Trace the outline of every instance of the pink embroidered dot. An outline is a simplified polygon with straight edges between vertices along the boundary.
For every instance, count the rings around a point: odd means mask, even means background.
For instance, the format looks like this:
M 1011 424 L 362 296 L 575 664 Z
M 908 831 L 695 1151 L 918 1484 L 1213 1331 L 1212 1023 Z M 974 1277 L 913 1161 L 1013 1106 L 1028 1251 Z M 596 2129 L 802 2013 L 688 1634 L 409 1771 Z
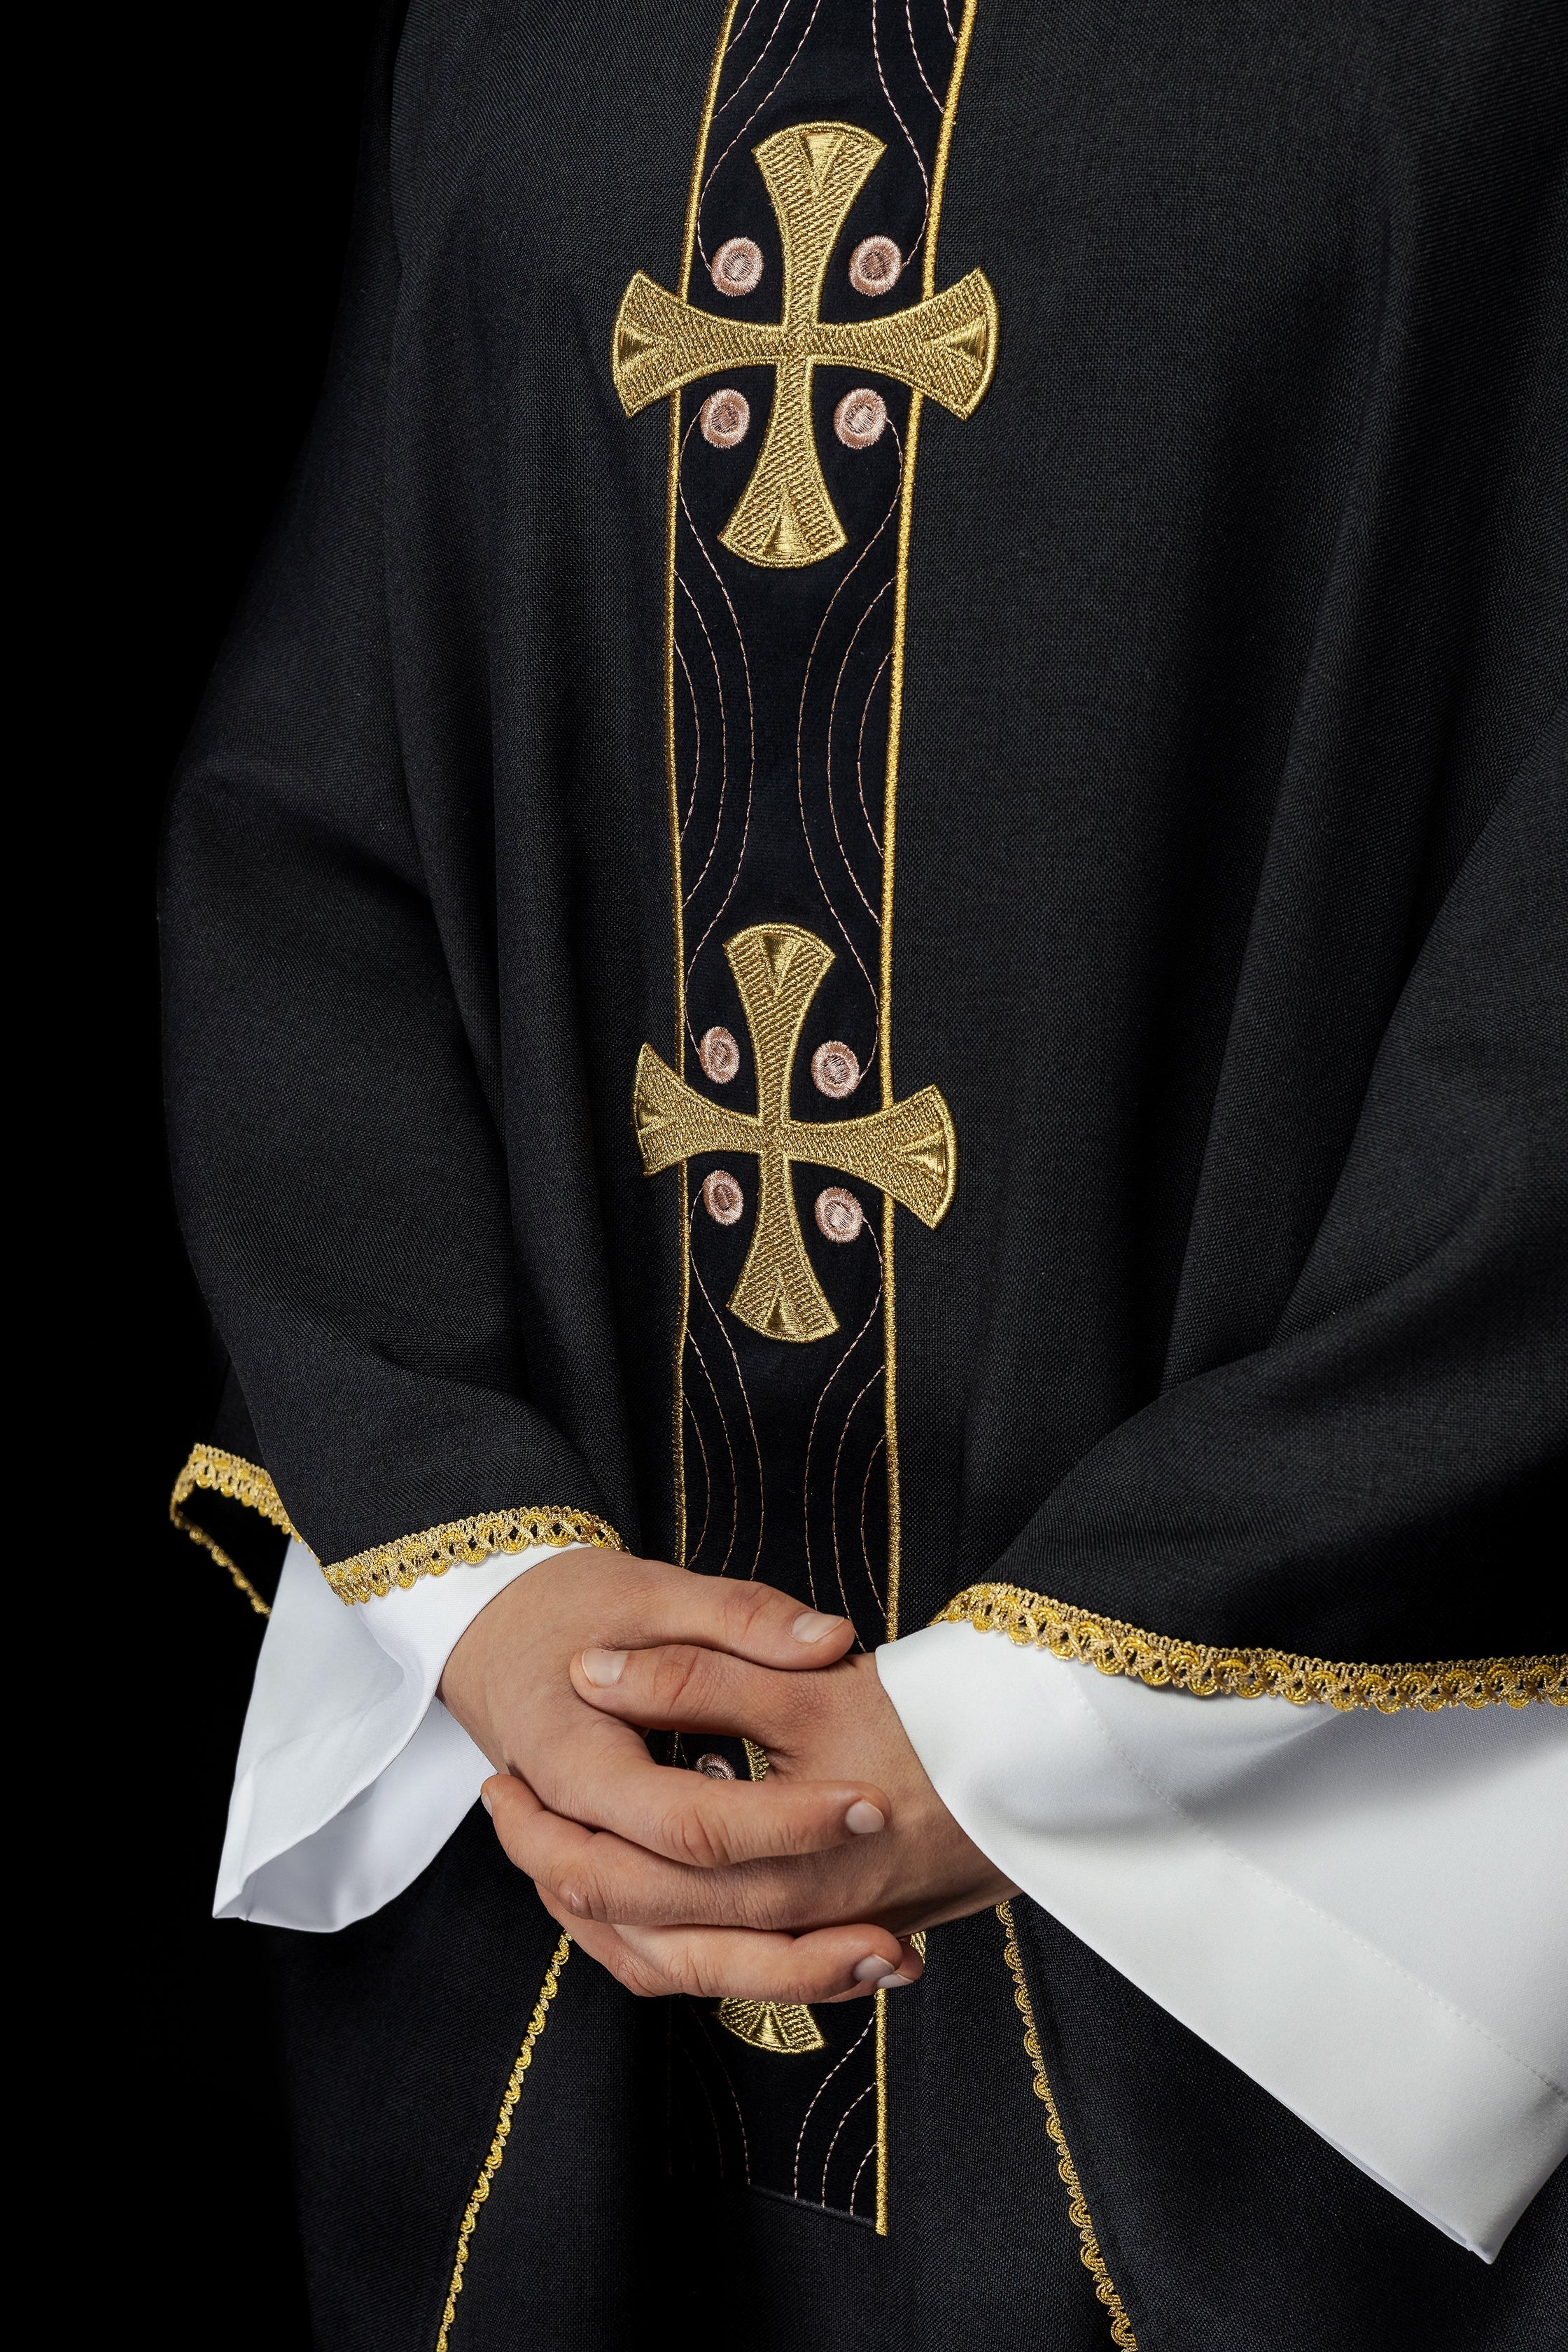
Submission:
M 713 1026 L 706 1031 L 700 1043 L 699 1058 L 705 1074 L 717 1084 L 728 1084 L 737 1076 L 741 1063 L 740 1049 L 732 1033 L 723 1026 Z
M 903 258 L 900 249 L 891 238 L 879 235 L 865 239 L 856 247 L 849 263 L 850 280 L 856 290 L 867 297 L 876 297 L 891 289 L 901 273 Z
M 820 1192 L 815 1205 L 816 1223 L 825 1237 L 836 1243 L 847 1244 L 858 1238 L 864 1225 L 864 1212 L 857 1197 L 842 1187 L 828 1187 Z
M 703 404 L 700 413 L 700 428 L 705 439 L 712 446 L 721 448 L 733 447 L 744 438 L 750 425 L 750 405 L 742 394 L 731 388 L 724 388 L 711 394 Z
M 712 1171 L 705 1180 L 702 1186 L 702 1198 L 709 1215 L 722 1225 L 731 1225 L 739 1220 L 743 1212 L 744 1198 L 742 1187 L 734 1177 L 725 1170 Z
M 738 236 L 727 240 L 718 250 L 710 266 L 710 275 L 716 289 L 728 297 L 738 298 L 750 293 L 760 282 L 763 269 L 763 257 L 758 245 L 749 237 Z
M 863 387 L 850 392 L 838 403 L 834 415 L 834 429 L 840 441 L 849 447 L 858 449 L 871 446 L 879 439 L 887 425 L 888 414 L 885 403 L 873 389 Z
M 832 1098 L 840 1099 L 853 1093 L 860 1081 L 861 1069 L 853 1049 L 839 1041 L 828 1041 L 820 1045 L 812 1055 L 811 1067 L 813 1080 L 819 1091 Z
M 734 1768 L 720 1753 L 709 1752 L 698 1757 L 692 1769 L 713 1780 L 734 1780 L 737 1777 Z

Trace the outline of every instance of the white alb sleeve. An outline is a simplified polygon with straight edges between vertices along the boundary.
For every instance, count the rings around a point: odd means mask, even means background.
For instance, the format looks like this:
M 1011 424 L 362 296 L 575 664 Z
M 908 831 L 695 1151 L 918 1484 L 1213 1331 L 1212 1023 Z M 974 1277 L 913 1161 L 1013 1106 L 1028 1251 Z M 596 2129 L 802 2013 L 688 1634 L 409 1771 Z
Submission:
M 961 1826 L 1000 1869 L 1104 1958 L 1423 2217 L 1488 2262 L 1568 2147 L 1568 1717 L 1544 1706 L 1378 1715 L 1265 1697 L 1202 1699 L 1116 1677 L 961 1623 L 941 1623 L 879 1650 L 879 1674 L 924 1768 Z
M 492 1768 L 436 1696 L 450 1650 L 480 1610 L 515 1578 L 562 1547 L 539 1547 L 419 1581 L 366 1603 L 347 1607 L 330 1590 L 312 1554 L 297 1540 L 290 1542 L 259 1657 L 240 1745 L 215 1901 L 215 1915 L 307 1930 L 331 1931 L 373 1914 L 405 1888 L 434 1858 L 474 1802 Z

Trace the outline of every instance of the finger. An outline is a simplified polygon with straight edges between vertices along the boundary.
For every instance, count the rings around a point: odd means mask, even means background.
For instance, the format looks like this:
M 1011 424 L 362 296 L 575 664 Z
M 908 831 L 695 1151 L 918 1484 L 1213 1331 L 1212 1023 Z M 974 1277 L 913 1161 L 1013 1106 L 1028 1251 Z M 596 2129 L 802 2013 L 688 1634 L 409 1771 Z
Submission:
M 679 1991 L 707 1998 L 734 1998 L 807 2004 L 862 1998 L 882 1987 L 910 1982 L 898 1939 L 889 1931 L 864 1925 L 832 1926 L 799 1936 L 728 1928 L 688 1927 L 656 1928 L 618 1925 L 616 1930 L 626 1950 L 655 1969 Z
M 583 1715 L 584 1736 L 562 1741 L 536 1775 L 536 1793 L 554 1812 L 589 1828 L 610 1832 L 672 1862 L 700 1869 L 817 1853 L 875 1835 L 887 1827 L 891 1802 L 876 1785 L 858 1780 L 805 1780 L 770 1776 L 765 1782 L 710 1779 L 704 1774 L 655 1763 L 629 1726 L 600 1714 Z
M 743 1734 L 763 1746 L 794 1748 L 812 1722 L 844 1696 L 844 1682 L 850 1670 L 809 1677 L 789 1676 L 703 1645 L 668 1643 L 631 1649 L 586 1648 L 571 1661 L 573 1689 L 600 1713 L 645 1728 Z
M 886 1975 L 869 1981 L 869 1990 L 895 1990 L 903 1985 L 917 1982 L 924 1971 L 924 1961 L 907 1937 L 900 1937 L 900 1957 L 898 1969 L 890 1976 Z M 853 1993 L 827 1996 L 816 2005 L 834 2005 L 838 2001 L 858 1999 L 867 1986 L 858 1981 Z
M 615 1924 L 675 1925 L 688 1922 L 760 1928 L 815 1929 L 845 1907 L 842 1895 L 786 1863 L 747 1861 L 728 1869 L 700 1868 L 652 1853 L 640 1843 L 556 1813 L 526 1783 L 512 1776 L 497 1776 L 480 1792 L 509 1860 L 558 1896 L 573 1916 Z M 764 1790 L 748 1792 L 759 1800 Z
M 643 1998 L 678 1995 L 707 1999 L 738 1999 L 826 2005 L 863 1999 L 882 1987 L 914 1981 L 904 1970 L 915 1956 L 906 1955 L 897 1937 L 873 1927 L 833 1927 L 801 1937 L 740 1930 L 686 1928 L 653 1931 L 580 1922 L 542 1889 L 542 1901 L 568 1934 L 630 1990 Z
M 804 1608 L 789 1596 L 763 1583 L 694 1574 L 659 1562 L 638 1561 L 620 1556 L 622 1573 L 604 1583 L 604 1618 L 594 1629 L 594 1645 L 613 1649 L 642 1647 L 668 1642 L 701 1643 L 785 1671 L 817 1668 L 842 1656 L 855 1640 L 850 1620 Z M 597 1560 L 605 1554 L 584 1555 Z

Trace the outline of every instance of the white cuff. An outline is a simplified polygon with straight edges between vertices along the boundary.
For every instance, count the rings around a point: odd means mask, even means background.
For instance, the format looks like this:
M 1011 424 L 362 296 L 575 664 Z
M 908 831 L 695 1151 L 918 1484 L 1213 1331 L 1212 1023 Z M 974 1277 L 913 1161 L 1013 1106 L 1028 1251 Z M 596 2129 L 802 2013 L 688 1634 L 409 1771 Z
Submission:
M 332 1931 L 372 1914 L 405 1889 L 435 1857 L 473 1803 L 492 1767 L 435 1696 L 450 1650 L 480 1610 L 516 1577 L 562 1547 L 539 1547 L 421 1580 L 367 1603 L 346 1607 L 331 1593 L 312 1554 L 297 1540 L 290 1542 L 259 1659 L 241 1741 L 215 1901 L 215 1916 L 308 1930 Z
M 1568 2147 L 1568 2008 L 1561 1995 L 1568 1934 L 1568 1720 L 1542 1706 L 1384 1715 L 1156 1690 L 961 1624 L 942 1623 L 878 1651 L 879 1673 L 924 1768 L 952 1814 L 994 1863 L 1093 1949 L 1426 2219 L 1488 2262 Z

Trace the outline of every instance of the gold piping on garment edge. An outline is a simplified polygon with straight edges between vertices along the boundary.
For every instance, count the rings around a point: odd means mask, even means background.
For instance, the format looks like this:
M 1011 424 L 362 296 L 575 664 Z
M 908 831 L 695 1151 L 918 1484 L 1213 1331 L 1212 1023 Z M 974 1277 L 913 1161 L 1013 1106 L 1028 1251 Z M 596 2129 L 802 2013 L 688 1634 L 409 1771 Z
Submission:
M 545 2028 L 548 2007 L 555 1996 L 561 1973 L 571 1953 L 570 1938 L 563 1934 L 556 1946 L 502 2099 L 492 2140 L 460 2224 L 457 2252 L 435 2352 L 448 2352 L 449 2336 L 456 2321 L 457 2299 L 463 2288 L 463 2274 L 479 2210 L 489 2195 L 491 2183 L 502 2162 L 515 2109 L 538 2042 Z
M 609 1525 L 593 1515 L 565 1507 L 550 1506 L 479 1514 L 412 1533 L 321 1568 L 324 1578 L 346 1606 L 384 1596 L 395 1588 L 407 1589 L 426 1575 L 441 1576 L 458 1565 L 479 1565 L 497 1553 L 512 1555 L 538 1546 L 624 1549 L 621 1538 Z M 177 1479 L 169 1510 L 173 1522 L 225 1566 L 258 1614 L 269 1615 L 268 1606 L 226 1552 L 186 1517 L 180 1507 L 197 1489 L 214 1491 L 254 1509 L 292 1539 L 300 1540 L 268 1472 L 242 1458 L 206 1445 L 195 1447 Z
M 1046 2108 L 1047 2132 L 1059 2151 L 1057 2170 L 1069 2196 L 1069 2218 L 1080 2239 L 1080 2260 L 1095 2280 L 1095 2294 L 1110 2315 L 1111 2338 L 1122 2352 L 1137 2352 L 1137 2340 L 1129 2317 L 1109 2273 L 1068 2147 L 1045 2065 L 1009 1902 L 994 1906 L 1006 1937 L 1003 1955 L 1014 1979 L 1014 2000 L 1025 2021 L 1024 2047 L 1033 2068 L 1033 2090 Z
M 1327 1704 L 1342 1711 L 1372 1708 L 1387 1714 L 1405 1709 L 1568 1704 L 1568 1654 L 1388 1664 L 1334 1662 L 1263 1648 L 1220 1648 L 1159 1635 L 1015 1586 L 982 1583 L 961 1591 L 931 1622 L 966 1623 L 980 1631 L 1003 1633 L 1016 1644 L 1045 1648 L 1058 1658 L 1092 1665 L 1108 1676 L 1124 1675 L 1153 1686 L 1172 1686 L 1199 1697 L 1283 1697 L 1297 1705 Z

